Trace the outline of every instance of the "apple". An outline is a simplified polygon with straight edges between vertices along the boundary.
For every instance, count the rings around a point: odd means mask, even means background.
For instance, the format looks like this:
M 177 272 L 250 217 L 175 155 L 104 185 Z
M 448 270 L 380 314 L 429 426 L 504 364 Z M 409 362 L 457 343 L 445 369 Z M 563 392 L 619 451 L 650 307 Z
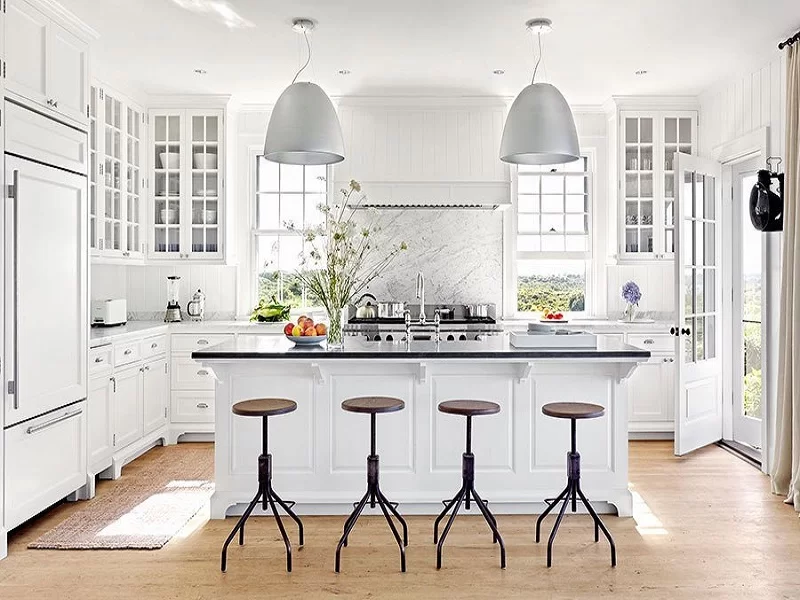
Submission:
M 308 327 L 304 330 L 303 335 L 306 336 L 316 336 L 316 329 L 312 326 L 313 327 Z
M 286 336 L 287 335 L 291 335 L 295 325 L 291 322 L 286 324 L 283 330 Z
M 292 330 L 291 335 L 294 337 L 298 337 L 302 335 L 302 330 L 300 326 L 301 325 L 295 325 Z
M 327 328 L 325 324 L 323 323 L 319 323 L 315 326 L 317 335 L 324 336 L 327 332 Z
M 305 315 L 301 315 L 297 320 L 297 324 L 302 327 L 305 320 L 309 318 Z
M 307 318 L 303 321 L 302 326 L 305 330 L 306 329 L 310 327 L 314 327 L 316 325 L 315 324 L 311 318 Z

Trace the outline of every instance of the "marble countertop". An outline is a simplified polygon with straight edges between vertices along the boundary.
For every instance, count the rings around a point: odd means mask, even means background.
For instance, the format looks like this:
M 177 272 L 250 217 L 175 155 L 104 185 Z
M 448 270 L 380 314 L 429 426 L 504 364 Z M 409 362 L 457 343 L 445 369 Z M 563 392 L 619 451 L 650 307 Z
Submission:
M 105 327 L 90 327 L 89 346 L 96 347 L 132 337 L 154 335 L 169 333 L 175 334 L 208 333 L 241 333 L 264 334 L 283 334 L 284 323 L 259 323 L 247 321 L 183 321 L 175 323 L 165 323 L 161 321 L 131 321 L 124 325 Z
M 598 336 L 597 349 L 587 348 L 530 349 L 511 346 L 507 335 L 491 337 L 480 341 L 443 342 L 438 344 L 427 341 L 415 341 L 408 346 L 403 342 L 368 342 L 359 338 L 346 338 L 344 348 L 339 350 L 328 350 L 324 344 L 316 346 L 296 346 L 284 337 L 268 337 L 253 335 L 240 335 L 236 341 L 219 344 L 209 348 L 193 352 L 192 358 L 199 361 L 236 359 L 411 359 L 506 359 L 511 361 L 533 359 L 614 359 L 626 362 L 639 362 L 650 358 L 650 353 L 608 338 Z

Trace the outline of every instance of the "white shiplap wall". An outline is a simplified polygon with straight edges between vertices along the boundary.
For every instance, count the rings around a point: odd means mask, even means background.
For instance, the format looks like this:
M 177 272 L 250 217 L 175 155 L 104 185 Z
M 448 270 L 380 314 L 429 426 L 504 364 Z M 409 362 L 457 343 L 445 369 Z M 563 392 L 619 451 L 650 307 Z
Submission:
M 702 156 L 711 156 L 713 149 L 761 127 L 770 127 L 770 139 L 769 153 L 774 156 L 783 156 L 785 144 L 785 54 L 781 53 L 760 68 L 752 70 L 733 79 L 714 86 L 700 96 L 699 150 Z

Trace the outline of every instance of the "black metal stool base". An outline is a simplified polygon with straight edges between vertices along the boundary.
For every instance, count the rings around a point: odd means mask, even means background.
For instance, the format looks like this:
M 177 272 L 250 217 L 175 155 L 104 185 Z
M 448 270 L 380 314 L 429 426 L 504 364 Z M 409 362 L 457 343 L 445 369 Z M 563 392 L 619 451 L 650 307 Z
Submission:
M 379 457 L 373 454 L 367 457 L 367 490 L 345 522 L 343 534 L 337 546 L 335 562 L 335 572 L 340 573 L 341 548 L 348 546 L 348 538 L 367 503 L 373 508 L 379 506 L 391 530 L 400 550 L 401 562 L 401 571 L 406 573 L 406 563 L 405 548 L 408 544 L 408 530 L 406 522 L 397 510 L 397 503 L 390 502 L 381 491 L 379 484 Z M 400 522 L 403 532 L 402 540 L 395 524 L 391 518 L 390 513 Z
M 536 543 L 540 542 L 540 535 L 541 525 L 546 516 L 561 502 L 561 507 L 549 537 L 547 551 L 547 567 L 552 567 L 552 548 L 560 525 L 566 511 L 567 505 L 571 503 L 571 509 L 574 514 L 577 510 L 577 502 L 579 498 L 593 519 L 595 543 L 599 541 L 599 531 L 601 530 L 609 542 L 611 551 L 611 566 L 616 567 L 616 550 L 613 538 L 587 499 L 580 487 L 580 454 L 574 451 L 574 440 L 573 443 L 573 451 L 567 453 L 568 467 L 568 483 L 566 488 L 551 502 L 547 500 L 548 506 L 538 518 L 536 524 Z
M 437 569 L 441 569 L 443 548 L 446 538 L 463 502 L 466 510 L 470 510 L 471 500 L 474 500 L 492 532 L 493 536 L 493 543 L 500 543 L 500 560 L 501 568 L 506 568 L 506 556 L 504 543 L 497 528 L 495 517 L 489 510 L 486 502 L 478 494 L 474 486 L 474 455 L 470 452 L 462 454 L 462 487 L 450 501 L 446 501 L 444 508 L 435 521 L 434 528 L 434 542 L 437 546 Z M 452 512 L 439 539 L 438 531 L 440 523 L 452 508 Z M 468 422 L 468 427 L 472 424 Z
M 221 556 L 221 571 L 226 573 L 227 565 L 227 551 L 230 544 L 238 532 L 239 536 L 239 545 L 244 545 L 245 523 L 257 505 L 261 502 L 264 511 L 270 509 L 276 521 L 285 545 L 287 556 L 287 571 L 292 572 L 292 546 L 281 518 L 276 507 L 276 502 L 298 526 L 299 534 L 299 547 L 304 545 L 303 525 L 298 516 L 291 510 L 295 503 L 282 500 L 272 488 L 272 455 L 268 453 L 267 417 L 263 416 L 263 452 L 259 457 L 259 465 L 258 469 L 259 487 L 258 491 L 225 541 Z

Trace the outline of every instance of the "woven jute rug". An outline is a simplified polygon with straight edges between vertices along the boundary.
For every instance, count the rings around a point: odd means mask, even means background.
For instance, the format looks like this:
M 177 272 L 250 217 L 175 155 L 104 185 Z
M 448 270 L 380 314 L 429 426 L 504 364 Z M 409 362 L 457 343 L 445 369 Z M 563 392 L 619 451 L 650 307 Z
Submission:
M 208 504 L 213 488 L 213 445 L 187 443 L 174 446 L 153 449 L 145 456 L 125 467 L 121 478 L 109 485 L 95 499 L 80 503 L 83 507 L 27 547 L 35 549 L 81 550 L 88 549 L 159 549 L 178 533 L 195 514 Z

